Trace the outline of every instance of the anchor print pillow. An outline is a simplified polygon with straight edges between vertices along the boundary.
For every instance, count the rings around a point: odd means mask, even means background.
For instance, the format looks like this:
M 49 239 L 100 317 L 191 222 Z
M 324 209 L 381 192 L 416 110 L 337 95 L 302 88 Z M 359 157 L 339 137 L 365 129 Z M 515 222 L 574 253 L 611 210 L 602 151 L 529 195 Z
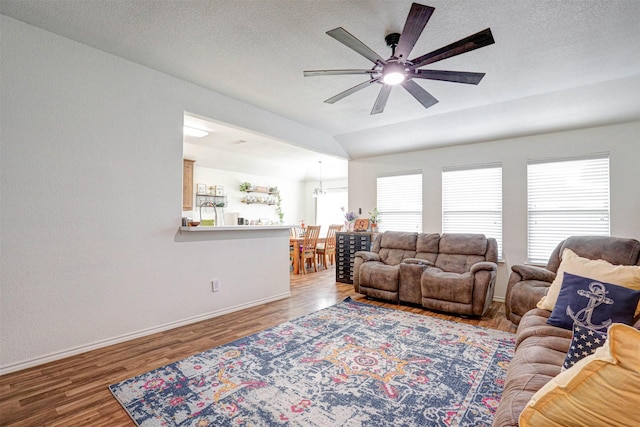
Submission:
M 546 295 L 536 304 L 538 308 L 552 311 L 555 306 L 564 276 L 564 272 L 591 278 L 636 290 L 640 290 L 640 266 L 636 265 L 618 265 L 612 264 L 602 259 L 595 260 L 581 257 L 568 248 L 563 250 L 561 263 L 558 268 L 556 277 L 547 291 Z M 636 315 L 640 315 L 640 305 L 636 309 Z
M 599 332 L 606 332 L 608 327 L 613 323 L 631 324 L 637 306 L 640 299 L 640 291 L 633 290 L 628 288 L 565 272 L 556 304 L 547 322 L 548 324 L 566 329 L 572 330 L 574 323 Z

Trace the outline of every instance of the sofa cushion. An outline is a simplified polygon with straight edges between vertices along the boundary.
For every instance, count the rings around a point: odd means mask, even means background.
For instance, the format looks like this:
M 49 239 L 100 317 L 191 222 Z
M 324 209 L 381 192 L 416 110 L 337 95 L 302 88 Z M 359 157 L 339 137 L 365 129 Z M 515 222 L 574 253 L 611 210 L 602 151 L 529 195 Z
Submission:
M 484 261 L 484 257 L 477 255 L 442 254 L 439 254 L 434 265 L 442 270 L 457 273 L 461 273 L 468 272 L 475 263 Z
M 418 233 L 412 232 L 396 232 L 388 231 L 383 233 L 379 241 L 380 248 L 387 248 L 400 249 L 408 251 L 416 251 L 416 244 Z
M 476 255 L 480 255 L 484 257 L 487 251 L 487 238 L 484 234 L 456 233 L 450 234 L 446 233 L 441 236 L 439 244 L 439 248 L 438 253 L 443 254 Z
M 518 326 L 516 334 L 516 349 L 521 342 L 532 336 L 555 336 L 564 339 L 568 346 L 572 336 L 571 331 L 555 327 L 547 324 L 547 321 L 551 313 L 549 311 L 536 308 L 527 312 L 522 318 Z
M 417 253 L 413 250 L 407 250 L 395 248 L 386 248 L 382 247 L 379 252 L 379 255 L 382 262 L 388 265 L 395 266 L 399 265 L 403 260 L 409 258 L 413 258 Z
M 472 274 L 468 272 L 461 274 L 453 272 L 446 272 L 434 267 L 427 267 L 424 271 L 421 278 L 421 283 L 422 297 L 427 298 L 468 304 L 472 302 L 473 288 L 473 282 L 474 278 Z
M 445 271 L 460 273 L 468 272 L 473 264 L 483 261 L 497 262 L 497 254 L 494 260 L 486 257 L 489 246 L 487 238 L 481 234 L 448 233 L 441 236 L 439 244 L 439 252 L 435 262 L 435 266 Z
M 636 308 L 640 299 L 640 292 L 620 286 L 575 275 L 565 272 L 564 277 L 558 298 L 552 313 L 547 322 L 552 325 L 567 329 L 572 329 L 574 323 L 605 333 L 607 328 L 613 323 L 620 323 L 631 324 Z
M 638 240 L 625 238 L 602 236 L 571 236 L 564 240 L 558 249 L 561 258 L 553 257 L 550 258 L 547 268 L 556 272 L 562 260 L 562 255 L 565 249 L 570 249 L 576 254 L 581 257 L 595 260 L 600 259 L 616 265 L 637 265 L 640 261 L 640 243 Z
M 399 266 L 395 265 L 387 265 L 381 262 L 372 261 L 361 265 L 359 281 L 361 287 L 372 287 L 385 291 L 398 292 L 398 284 Z
M 416 246 L 416 253 L 415 258 L 429 261 L 435 263 L 438 254 L 438 250 L 440 238 L 440 235 L 436 233 L 420 233 L 418 236 Z
M 521 414 L 519 419 L 521 427 L 534 426 L 583 426 L 588 419 L 588 426 L 635 426 L 640 418 L 640 331 L 626 325 L 614 324 L 609 328 L 609 335 L 604 346 L 597 349 L 594 354 L 583 359 L 574 366 L 556 376 L 536 392 Z
M 565 272 L 613 284 L 622 286 L 636 290 L 640 290 L 640 266 L 620 265 L 615 265 L 601 259 L 595 260 L 584 258 L 579 256 L 569 249 L 565 249 L 562 254 L 562 261 L 558 269 L 556 277 L 548 290 L 547 295 L 538 302 L 537 307 L 551 311 L 555 306 L 561 287 Z M 636 308 L 636 315 L 640 313 L 640 308 Z

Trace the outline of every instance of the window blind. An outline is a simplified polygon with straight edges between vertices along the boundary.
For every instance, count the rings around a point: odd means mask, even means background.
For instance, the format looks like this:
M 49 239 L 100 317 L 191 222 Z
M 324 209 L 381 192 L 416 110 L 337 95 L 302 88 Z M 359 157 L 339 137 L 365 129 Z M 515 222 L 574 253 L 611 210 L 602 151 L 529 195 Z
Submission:
M 380 231 L 411 231 L 422 232 L 422 173 L 411 173 L 411 174 L 377 177 L 377 207 L 380 214 L 380 222 L 378 226 Z
M 546 264 L 553 250 L 561 240 L 573 235 L 610 235 L 610 209 L 609 156 L 607 154 L 584 158 L 555 161 L 529 161 L 527 166 L 528 186 L 528 262 Z
M 502 258 L 502 166 L 493 164 L 480 167 L 476 166 L 472 167 L 443 170 L 442 175 L 442 233 L 479 233 L 496 239 L 498 246 L 498 257 Z

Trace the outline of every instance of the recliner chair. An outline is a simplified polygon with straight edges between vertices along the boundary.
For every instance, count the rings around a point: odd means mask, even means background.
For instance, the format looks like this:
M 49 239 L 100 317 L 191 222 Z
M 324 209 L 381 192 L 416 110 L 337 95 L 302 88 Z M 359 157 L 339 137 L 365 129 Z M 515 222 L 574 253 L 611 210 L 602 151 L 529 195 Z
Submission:
M 531 265 L 515 265 L 511 267 L 512 271 L 508 283 L 505 299 L 505 313 L 508 320 L 517 325 L 524 314 L 535 307 L 538 302 L 546 293 L 554 279 L 561 262 L 561 256 L 565 248 L 570 249 L 581 257 L 595 260 L 602 259 L 612 264 L 621 265 L 640 265 L 640 242 L 634 239 L 603 236 L 571 236 L 559 243 L 552 253 L 546 267 L 542 267 Z

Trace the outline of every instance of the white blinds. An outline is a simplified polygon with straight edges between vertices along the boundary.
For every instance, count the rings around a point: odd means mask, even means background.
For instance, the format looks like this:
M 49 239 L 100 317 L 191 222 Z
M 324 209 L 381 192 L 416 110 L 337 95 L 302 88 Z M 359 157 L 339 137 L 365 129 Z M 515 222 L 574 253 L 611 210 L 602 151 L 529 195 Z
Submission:
M 442 170 L 442 233 L 480 233 L 496 239 L 498 244 L 498 256 L 502 259 L 502 170 L 501 165 L 488 165 L 481 167 L 474 167 L 466 169 Z
M 610 235 L 609 190 L 609 155 L 605 154 L 586 158 L 557 161 L 529 161 L 527 169 L 528 181 L 528 262 L 546 264 L 553 250 L 561 240 L 573 235 Z
M 411 231 L 422 232 L 422 173 L 413 173 L 411 174 L 381 177 L 377 177 L 377 207 L 380 213 L 380 218 L 379 231 Z

